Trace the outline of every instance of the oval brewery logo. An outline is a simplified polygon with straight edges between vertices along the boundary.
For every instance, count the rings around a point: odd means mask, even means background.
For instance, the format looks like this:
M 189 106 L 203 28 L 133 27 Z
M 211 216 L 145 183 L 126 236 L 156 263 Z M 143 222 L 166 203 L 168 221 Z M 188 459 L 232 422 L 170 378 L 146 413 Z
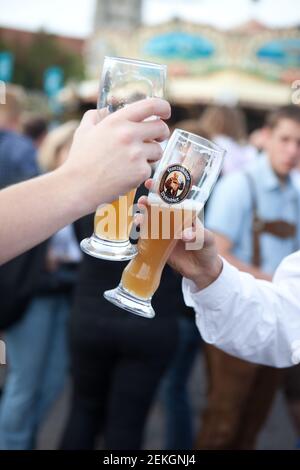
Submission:
M 168 167 L 165 171 L 161 179 L 159 188 L 159 192 L 161 199 L 169 204 L 175 204 L 180 202 L 184 200 L 187 196 L 191 187 L 192 182 L 192 178 L 188 169 L 178 164 L 175 164 Z

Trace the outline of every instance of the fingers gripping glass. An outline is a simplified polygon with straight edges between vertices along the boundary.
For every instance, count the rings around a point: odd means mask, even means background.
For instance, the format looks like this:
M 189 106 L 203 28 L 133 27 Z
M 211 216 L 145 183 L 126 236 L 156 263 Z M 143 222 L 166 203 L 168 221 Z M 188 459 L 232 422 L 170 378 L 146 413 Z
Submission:
M 114 304 L 135 314 L 150 318 L 154 317 L 155 313 L 151 305 L 151 299 L 158 287 L 163 269 L 170 254 L 181 235 L 183 229 L 191 226 L 202 209 L 211 192 L 220 172 L 225 152 L 215 144 L 199 136 L 177 129 L 172 135 L 165 150 L 164 154 L 154 175 L 153 184 L 148 196 L 148 210 L 141 228 L 141 236 L 138 243 L 138 254 L 126 267 L 123 273 L 121 281 L 117 288 L 105 292 L 104 297 Z
M 109 57 L 105 57 L 101 81 L 98 105 L 99 109 L 106 108 L 111 113 L 133 102 L 152 97 L 164 98 L 166 77 L 166 66 L 132 59 Z M 122 261 L 131 259 L 137 254 L 137 247 L 130 243 L 129 236 L 133 220 L 133 205 L 136 189 L 132 190 L 109 205 L 99 206 L 94 216 L 94 232 L 92 236 L 83 240 L 80 245 L 82 250 L 86 253 L 97 258 L 109 260 Z M 106 223 L 109 218 L 110 223 Z

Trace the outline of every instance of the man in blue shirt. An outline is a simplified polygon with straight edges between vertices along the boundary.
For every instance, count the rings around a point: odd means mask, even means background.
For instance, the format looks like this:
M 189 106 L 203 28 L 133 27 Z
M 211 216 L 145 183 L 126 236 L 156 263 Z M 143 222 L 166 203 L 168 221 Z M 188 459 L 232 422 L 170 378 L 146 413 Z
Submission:
M 10 185 L 38 175 L 39 171 L 36 159 L 36 150 L 31 139 L 22 135 L 17 132 L 20 124 L 21 104 L 17 94 L 8 89 L 6 92 L 6 104 L 0 106 L 0 189 Z
M 241 270 L 248 272 L 260 279 L 271 280 L 275 270 L 283 258 L 299 248 L 300 232 L 300 212 L 299 195 L 290 178 L 290 171 L 300 162 L 300 108 L 288 106 L 268 115 L 266 126 L 266 152 L 253 163 L 244 172 L 236 172 L 223 178 L 217 186 L 211 198 L 206 216 L 206 226 L 215 233 L 219 253 L 231 263 Z M 264 422 L 270 408 L 281 377 L 281 371 L 263 366 L 257 366 L 232 357 L 211 346 L 207 346 L 207 354 L 211 380 L 209 403 L 199 438 L 200 447 L 211 448 L 229 448 L 242 449 L 254 447 L 257 434 Z M 291 406 L 296 413 L 300 412 L 300 369 L 291 368 L 289 373 L 287 398 L 292 400 Z M 298 417 L 300 429 L 300 413 Z M 298 391 L 295 395 L 295 385 Z

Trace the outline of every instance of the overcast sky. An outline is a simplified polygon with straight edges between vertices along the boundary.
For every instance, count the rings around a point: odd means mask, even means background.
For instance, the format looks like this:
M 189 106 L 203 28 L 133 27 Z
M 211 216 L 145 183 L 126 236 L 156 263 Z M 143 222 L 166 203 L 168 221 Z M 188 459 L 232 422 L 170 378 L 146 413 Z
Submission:
M 144 0 L 143 13 L 143 21 L 151 24 L 165 21 L 175 16 L 179 16 L 188 20 L 207 23 L 224 28 L 228 28 L 244 22 L 252 18 L 259 20 L 271 26 L 291 26 L 300 24 L 300 9 L 299 0 L 262 0 L 255 2 L 248 0 Z M 92 30 L 92 19 L 96 0 L 0 0 L 0 25 L 32 30 L 36 30 L 42 27 L 50 32 L 67 35 L 82 37 L 88 36 Z

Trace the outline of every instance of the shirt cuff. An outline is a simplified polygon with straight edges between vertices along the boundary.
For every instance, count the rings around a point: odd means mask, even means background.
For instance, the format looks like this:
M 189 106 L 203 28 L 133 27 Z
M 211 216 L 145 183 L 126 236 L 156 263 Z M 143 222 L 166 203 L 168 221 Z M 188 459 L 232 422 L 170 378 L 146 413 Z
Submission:
M 193 281 L 183 278 L 182 285 L 183 294 L 186 305 L 193 307 L 200 306 L 204 309 L 207 308 L 212 310 L 216 309 L 227 300 L 234 290 L 234 288 L 238 283 L 239 275 L 239 271 L 225 260 L 222 257 L 223 264 L 223 268 L 218 278 L 211 284 L 203 290 L 199 290 Z

